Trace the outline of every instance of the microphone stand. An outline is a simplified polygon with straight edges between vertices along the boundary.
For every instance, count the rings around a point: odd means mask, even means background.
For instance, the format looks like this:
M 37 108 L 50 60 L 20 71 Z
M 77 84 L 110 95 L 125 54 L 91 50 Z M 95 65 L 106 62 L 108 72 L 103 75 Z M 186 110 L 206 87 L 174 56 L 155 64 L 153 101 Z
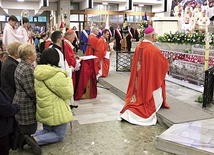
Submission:
M 85 45 L 93 50 L 93 54 L 94 56 L 94 52 L 99 52 L 89 44 L 85 44 Z

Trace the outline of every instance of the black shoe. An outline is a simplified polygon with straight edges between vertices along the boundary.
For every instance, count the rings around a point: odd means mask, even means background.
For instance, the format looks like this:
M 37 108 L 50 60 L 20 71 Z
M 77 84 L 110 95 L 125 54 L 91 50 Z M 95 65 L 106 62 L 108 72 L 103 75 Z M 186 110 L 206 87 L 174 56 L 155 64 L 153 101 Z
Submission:
M 33 137 L 29 136 L 26 138 L 27 145 L 28 143 L 30 145 L 32 149 L 34 154 L 37 155 L 42 155 L 42 150 L 41 149 Z
M 18 148 L 19 149 L 21 149 L 19 150 L 23 149 L 25 144 L 27 144 L 26 139 L 27 136 L 22 133 L 20 133 L 19 141 Z
M 71 109 L 76 108 L 78 108 L 78 105 L 74 106 L 76 105 L 69 105 Z

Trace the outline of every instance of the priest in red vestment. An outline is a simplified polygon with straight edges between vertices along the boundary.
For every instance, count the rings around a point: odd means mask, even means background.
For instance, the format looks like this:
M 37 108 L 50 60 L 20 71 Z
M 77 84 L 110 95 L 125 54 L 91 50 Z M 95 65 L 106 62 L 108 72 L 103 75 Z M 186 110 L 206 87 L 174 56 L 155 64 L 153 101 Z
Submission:
M 80 61 L 81 61 L 75 54 L 74 50 L 73 50 L 74 48 L 72 44 L 72 43 L 75 38 L 75 31 L 70 29 L 66 31 L 64 39 L 64 43 L 65 57 L 68 64 L 72 71 L 72 75 L 74 90 L 76 87 L 76 82 L 75 71 L 78 71 L 80 68 Z
M 110 30 L 106 29 L 104 31 L 103 29 L 102 35 L 99 39 L 97 43 L 97 44 L 96 48 L 97 52 L 95 52 L 95 56 L 97 56 L 97 58 L 95 58 L 95 71 L 97 78 L 97 80 L 100 76 L 102 77 L 106 77 L 108 75 L 110 64 L 110 59 L 108 58 L 106 58 L 107 48 L 108 50 L 108 44 L 107 40 L 109 36 L 109 31 Z
M 98 27 L 93 27 L 88 39 L 88 45 L 86 49 L 85 55 L 87 56 L 88 55 L 94 55 L 94 54 L 96 51 L 96 46 L 98 41 L 98 37 L 97 36 L 99 32 L 99 31 Z
M 153 43 L 156 39 L 156 35 L 153 27 L 150 26 L 145 29 L 144 34 L 144 39 L 137 47 L 134 54 L 133 58 L 131 71 L 129 83 L 127 90 L 126 99 L 126 103 L 121 112 L 120 118 L 134 124 L 145 126 L 154 125 L 158 122 L 157 121 L 156 113 L 161 107 L 168 108 L 170 107 L 166 102 L 165 78 L 168 70 L 169 66 L 168 60 L 163 56 L 160 50 L 155 47 Z
M 74 69 L 76 65 L 76 61 L 75 54 L 73 50 L 74 46 L 73 48 L 72 41 L 74 40 L 75 36 L 75 31 L 71 30 L 67 30 L 64 37 L 64 43 L 65 53 L 65 57 L 68 63 L 69 67 L 73 68 L 72 69 L 73 72 L 74 70 Z
M 88 59 L 90 60 L 82 60 L 81 63 L 80 71 L 76 72 L 76 83 L 74 95 L 74 99 L 77 100 L 81 99 L 84 93 L 86 93 L 86 88 L 89 82 L 90 85 L 89 86 L 90 93 L 89 98 L 96 98 L 97 94 L 97 81 L 95 72 L 94 61 L 93 59 Z M 94 55 L 94 52 L 96 52 L 96 47 L 98 40 L 97 36 L 99 31 L 100 30 L 96 27 L 93 27 L 92 29 L 92 33 L 89 35 L 88 40 L 86 51 L 86 56 L 90 55 Z

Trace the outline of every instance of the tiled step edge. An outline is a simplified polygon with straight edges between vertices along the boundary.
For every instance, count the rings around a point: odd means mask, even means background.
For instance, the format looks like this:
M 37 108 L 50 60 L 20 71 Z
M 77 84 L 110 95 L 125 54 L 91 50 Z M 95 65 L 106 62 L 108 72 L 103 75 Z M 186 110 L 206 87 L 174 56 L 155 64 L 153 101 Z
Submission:
M 168 128 L 172 126 L 173 124 L 174 123 L 170 121 L 161 115 L 157 113 L 159 112 L 156 113 L 157 117 L 158 123 L 159 124 L 165 128 L 167 129 Z
M 173 142 L 163 139 L 162 140 L 159 136 L 158 138 L 157 136 L 155 144 L 157 149 L 178 155 L 214 155 L 214 153 L 209 152 L 201 150 L 191 147 L 180 144 Z
M 98 83 L 99 81 L 99 85 L 100 83 L 103 87 L 104 88 L 110 91 L 115 94 L 115 95 L 119 97 L 123 100 L 125 100 L 126 94 L 122 91 L 112 85 L 101 78 L 100 77 Z

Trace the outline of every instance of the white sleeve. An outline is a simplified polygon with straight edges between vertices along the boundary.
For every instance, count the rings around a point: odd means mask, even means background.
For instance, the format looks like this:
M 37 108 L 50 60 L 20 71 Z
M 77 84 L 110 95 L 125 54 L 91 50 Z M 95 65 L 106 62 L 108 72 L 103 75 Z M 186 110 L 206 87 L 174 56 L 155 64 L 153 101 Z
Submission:
M 66 60 L 64 60 L 64 57 L 61 51 L 57 50 L 59 55 L 60 61 L 59 59 L 59 64 L 58 64 L 60 68 L 61 68 L 66 71 L 67 71 L 68 74 L 71 78 L 72 74 L 71 67 L 70 69 Z

